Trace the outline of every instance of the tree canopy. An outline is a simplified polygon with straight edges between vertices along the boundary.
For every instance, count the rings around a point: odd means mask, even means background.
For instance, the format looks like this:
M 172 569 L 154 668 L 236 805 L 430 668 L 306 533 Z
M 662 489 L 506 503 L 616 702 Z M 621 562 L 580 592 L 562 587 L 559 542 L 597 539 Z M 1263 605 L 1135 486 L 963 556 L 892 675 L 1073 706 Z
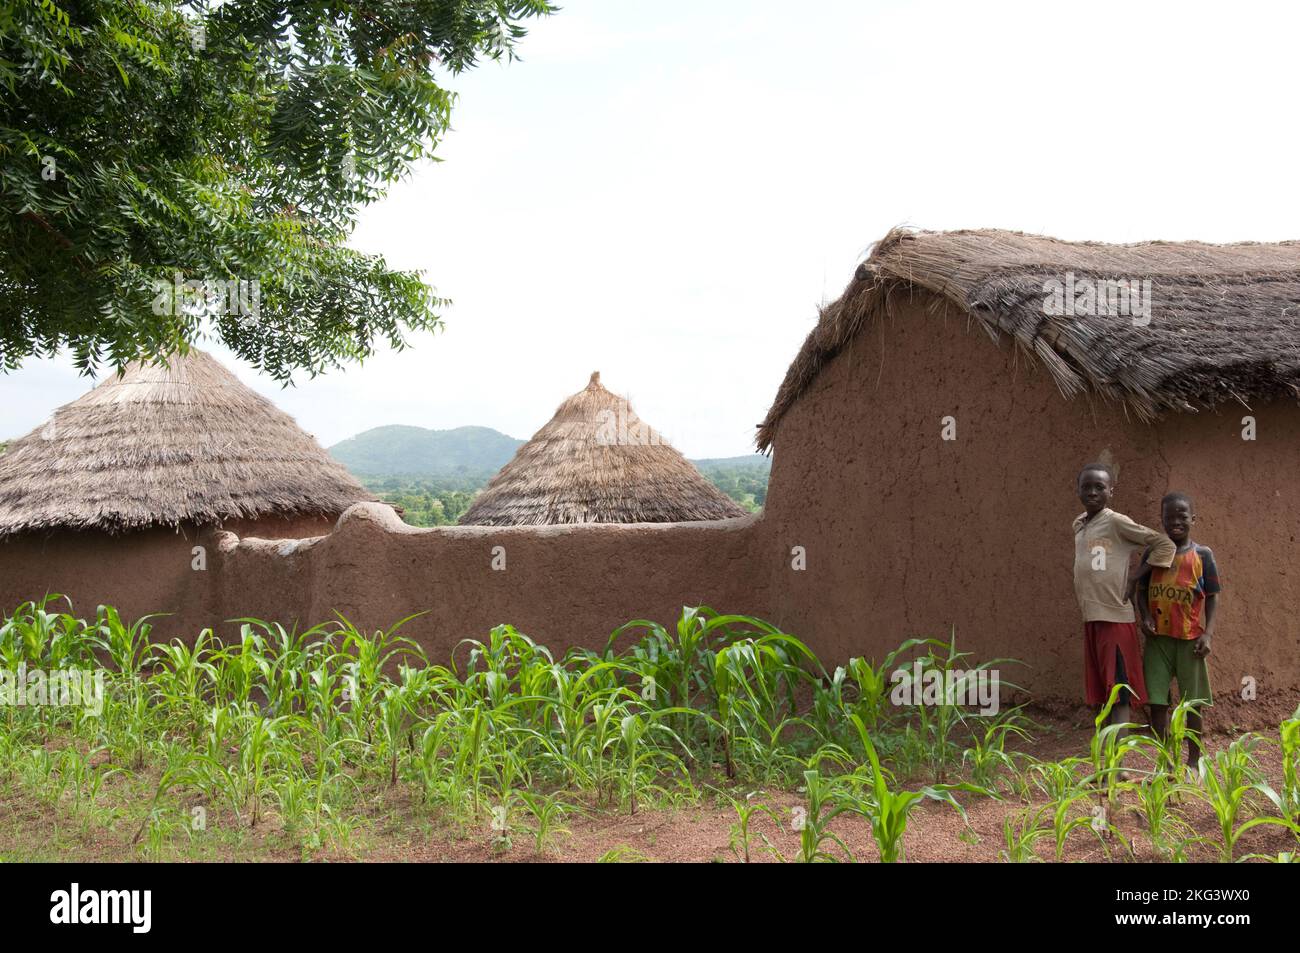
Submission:
M 511 58 L 528 19 L 553 12 L 547 0 L 425 0 L 421 2 L 332 2 L 256 0 L 174 3 L 139 0 L 0 0 L 0 370 L 15 370 L 25 358 L 69 347 L 81 369 L 165 356 L 202 335 L 215 335 L 240 356 L 281 380 L 300 368 L 312 373 L 369 355 L 380 342 L 403 348 L 408 331 L 435 328 L 442 301 L 416 273 L 394 270 L 381 258 L 346 247 L 359 211 L 431 153 L 448 126 L 454 97 L 445 80 L 485 59 Z

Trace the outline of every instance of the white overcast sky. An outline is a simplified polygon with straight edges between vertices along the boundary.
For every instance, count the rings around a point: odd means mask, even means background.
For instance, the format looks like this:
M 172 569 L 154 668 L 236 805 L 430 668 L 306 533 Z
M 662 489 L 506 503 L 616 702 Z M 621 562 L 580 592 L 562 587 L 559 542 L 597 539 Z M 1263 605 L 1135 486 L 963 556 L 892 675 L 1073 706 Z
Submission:
M 1300 14 L 1281 5 L 1160 3 L 725 2 L 721 0 L 565 0 L 561 13 L 535 25 L 520 47 L 523 62 L 484 65 L 452 82 L 460 98 L 437 164 L 422 166 L 363 216 L 352 243 L 401 267 L 422 269 L 439 294 L 453 299 L 443 333 L 414 336 L 412 349 L 285 389 L 212 348 L 244 380 L 275 401 L 327 446 L 372 426 L 399 423 L 443 429 L 473 423 L 527 438 L 598 368 L 607 387 L 630 396 L 640 415 L 692 457 L 751 453 L 753 434 L 823 300 L 836 297 L 871 242 L 899 223 L 927 228 L 1002 227 L 1078 239 L 1280 240 L 1300 237 L 1295 54 Z M 0 379 L 0 437 L 24 434 L 90 385 L 65 360 L 35 361 Z

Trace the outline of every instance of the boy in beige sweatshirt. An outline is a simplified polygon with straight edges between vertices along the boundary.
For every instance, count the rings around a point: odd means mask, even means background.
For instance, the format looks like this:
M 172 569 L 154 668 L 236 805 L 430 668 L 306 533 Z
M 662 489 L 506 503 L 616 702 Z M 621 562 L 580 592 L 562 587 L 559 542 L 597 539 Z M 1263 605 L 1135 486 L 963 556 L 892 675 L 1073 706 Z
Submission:
M 1088 704 L 1100 708 L 1105 705 L 1115 684 L 1125 683 L 1132 688 L 1133 701 L 1140 706 L 1146 702 L 1143 662 L 1133 606 L 1129 598 L 1128 568 L 1131 554 L 1150 548 L 1146 563 L 1164 568 L 1172 563 L 1177 547 L 1164 533 L 1141 525 L 1109 508 L 1115 485 L 1112 469 L 1104 463 L 1089 463 L 1078 474 L 1077 491 L 1085 512 L 1074 520 L 1075 550 L 1074 585 L 1084 622 L 1085 690 Z M 1122 688 L 1109 718 L 1112 724 L 1131 721 L 1130 692 Z

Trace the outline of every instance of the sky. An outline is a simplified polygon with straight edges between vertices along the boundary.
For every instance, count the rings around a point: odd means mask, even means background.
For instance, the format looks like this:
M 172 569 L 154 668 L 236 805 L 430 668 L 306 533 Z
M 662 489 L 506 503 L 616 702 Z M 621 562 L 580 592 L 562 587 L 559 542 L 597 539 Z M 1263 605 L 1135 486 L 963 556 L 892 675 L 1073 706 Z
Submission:
M 411 335 L 411 348 L 284 388 L 216 347 L 208 349 L 327 446 L 376 425 L 409 424 L 438 429 L 480 424 L 526 439 L 598 369 L 607 388 L 630 397 L 639 415 L 691 458 L 752 453 L 754 432 L 822 304 L 837 297 L 872 244 L 894 226 L 1015 229 L 1071 239 L 1269 241 L 1300 238 L 1294 55 L 1300 8 L 1272 4 L 835 2 L 564 0 L 562 12 L 533 26 L 513 64 L 487 63 L 449 82 L 459 98 L 438 162 L 420 165 L 381 202 L 364 210 L 351 244 L 402 269 L 420 269 L 439 295 L 452 299 L 442 332 Z M 23 435 L 93 384 L 60 358 L 32 361 L 0 379 L 0 438 Z

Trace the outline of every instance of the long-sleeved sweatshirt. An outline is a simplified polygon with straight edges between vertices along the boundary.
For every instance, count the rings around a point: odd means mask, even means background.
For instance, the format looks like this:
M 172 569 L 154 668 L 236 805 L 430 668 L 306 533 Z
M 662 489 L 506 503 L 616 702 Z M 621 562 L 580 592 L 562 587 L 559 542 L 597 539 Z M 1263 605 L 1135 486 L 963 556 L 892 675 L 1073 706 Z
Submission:
M 1138 524 L 1126 516 L 1106 508 L 1090 519 L 1083 513 L 1074 520 L 1075 548 L 1074 583 L 1077 598 L 1085 621 L 1135 622 L 1134 608 L 1126 599 L 1128 584 L 1128 570 L 1131 554 L 1146 547 L 1152 547 L 1146 562 L 1152 566 L 1169 567 L 1177 550 L 1174 542 L 1161 532 Z

